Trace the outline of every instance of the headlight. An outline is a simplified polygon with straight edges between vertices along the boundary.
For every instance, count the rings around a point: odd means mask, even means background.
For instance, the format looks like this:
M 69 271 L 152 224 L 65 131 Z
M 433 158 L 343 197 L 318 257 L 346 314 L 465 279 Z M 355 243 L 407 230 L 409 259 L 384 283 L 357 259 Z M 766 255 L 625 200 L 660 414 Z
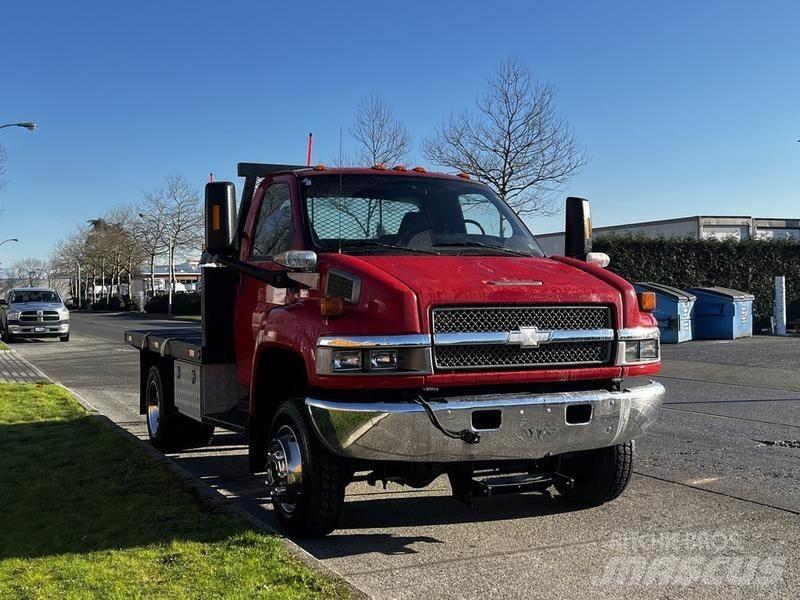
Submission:
M 395 369 L 398 367 L 398 351 L 395 349 L 383 349 L 379 350 L 370 350 L 370 370 Z
M 318 341 L 316 356 L 316 370 L 319 375 L 344 374 L 405 375 L 426 374 L 431 372 L 431 357 L 430 336 L 422 334 L 402 334 L 385 336 L 323 336 Z
M 660 330 L 656 327 L 638 327 L 618 330 L 618 341 L 619 339 L 617 365 L 631 365 L 657 362 L 660 358 Z
M 69 317 L 69 311 L 66 307 L 62 307 L 60 308 L 59 308 L 57 312 L 58 312 L 61 319 L 65 319 Z
M 18 320 L 20 317 L 21 312 L 19 311 L 9 311 L 7 315 L 9 320 Z
M 334 351 L 333 353 L 332 368 L 334 372 L 351 371 L 361 370 L 361 366 L 362 352 L 359 350 L 345 350 L 341 351 Z
M 653 361 L 659 359 L 659 340 L 654 339 L 636 341 L 630 340 L 624 342 L 625 346 L 625 363 L 630 364 Z

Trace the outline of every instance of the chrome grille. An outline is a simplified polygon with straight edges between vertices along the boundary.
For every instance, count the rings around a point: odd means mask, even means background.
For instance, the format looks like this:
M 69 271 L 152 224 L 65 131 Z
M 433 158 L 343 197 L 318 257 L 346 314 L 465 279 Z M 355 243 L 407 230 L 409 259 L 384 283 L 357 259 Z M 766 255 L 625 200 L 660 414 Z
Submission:
M 512 331 L 522 326 L 553 330 L 601 329 L 611 328 L 611 316 L 609 307 L 599 306 L 577 306 L 543 307 L 511 307 L 447 308 L 433 309 L 433 333 Z
M 469 368 L 482 369 L 494 367 L 508 368 L 513 367 L 532 367 L 555 366 L 569 364 L 601 364 L 609 360 L 610 343 L 603 341 L 598 342 L 569 342 L 546 345 L 535 349 L 522 349 L 515 346 L 490 344 L 486 345 L 464 345 L 442 346 L 436 348 L 436 366 L 443 369 L 460 369 Z
M 434 334 L 465 333 L 516 332 L 521 327 L 553 331 L 586 330 L 607 330 L 613 328 L 611 308 L 603 306 L 503 306 L 495 307 L 434 308 L 432 315 L 432 329 Z M 563 366 L 586 366 L 610 363 L 613 344 L 611 340 L 578 340 L 545 343 L 536 347 L 525 347 L 515 344 L 481 343 L 435 345 L 434 350 L 434 360 L 436 368 L 445 370 L 529 368 Z
M 34 322 L 40 320 L 36 311 L 24 311 L 20 313 L 20 322 Z

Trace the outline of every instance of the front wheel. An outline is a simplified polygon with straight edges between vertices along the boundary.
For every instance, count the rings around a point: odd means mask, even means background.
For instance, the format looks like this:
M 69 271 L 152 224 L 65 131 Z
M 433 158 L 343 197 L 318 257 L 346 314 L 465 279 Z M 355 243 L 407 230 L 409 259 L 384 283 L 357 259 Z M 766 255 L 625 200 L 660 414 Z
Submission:
M 283 402 L 278 408 L 273 418 L 266 450 L 267 480 L 277 518 L 289 534 L 299 537 L 315 537 L 322 536 L 334 530 L 341 516 L 348 477 L 348 471 L 342 460 L 325 449 L 318 441 L 302 411 L 302 398 Z
M 589 506 L 596 506 L 617 498 L 626 488 L 632 476 L 634 459 L 634 442 L 630 441 L 622 444 L 604 448 L 576 453 L 562 460 L 559 473 L 571 479 L 573 483 L 570 487 L 564 480 L 557 481 L 555 487 L 565 499 Z
M 60 336 L 59 338 L 60 342 L 68 342 L 70 338 L 70 334 L 68 333 L 64 336 Z

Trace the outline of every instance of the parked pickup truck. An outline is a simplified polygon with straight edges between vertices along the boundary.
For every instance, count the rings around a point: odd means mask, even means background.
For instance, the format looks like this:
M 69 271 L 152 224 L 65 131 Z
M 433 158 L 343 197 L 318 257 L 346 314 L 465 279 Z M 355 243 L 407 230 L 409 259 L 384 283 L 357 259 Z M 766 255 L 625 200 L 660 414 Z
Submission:
M 238 174 L 246 179 L 237 218 L 234 185 L 225 181 L 206 184 L 206 251 L 215 258 L 202 268 L 202 327 L 125 332 L 125 341 L 140 349 L 140 403 L 152 443 L 163 448 L 205 444 L 216 427 L 247 433 L 250 471 L 263 474 L 278 518 L 290 535 L 319 536 L 334 530 L 342 512 L 346 486 L 352 481 L 393 482 L 420 488 L 447 474 L 455 497 L 463 501 L 510 492 L 556 492 L 573 503 L 595 505 L 614 499 L 626 488 L 633 469 L 634 440 L 653 423 L 664 396 L 663 386 L 645 378 L 660 370 L 660 346 L 652 293 L 637 294 L 629 283 L 605 269 L 609 257 L 592 252 L 588 201 L 567 199 L 565 256 L 545 257 L 523 222 L 492 190 L 470 178 L 381 165 L 360 169 L 241 163 Z
M 32 288 L 14 288 L 8 291 L 4 298 L 0 299 L 0 330 L 5 341 L 12 342 L 20 338 L 52 338 L 56 337 L 63 342 L 69 341 L 70 333 L 70 315 L 59 294 L 56 290 L 49 288 Z

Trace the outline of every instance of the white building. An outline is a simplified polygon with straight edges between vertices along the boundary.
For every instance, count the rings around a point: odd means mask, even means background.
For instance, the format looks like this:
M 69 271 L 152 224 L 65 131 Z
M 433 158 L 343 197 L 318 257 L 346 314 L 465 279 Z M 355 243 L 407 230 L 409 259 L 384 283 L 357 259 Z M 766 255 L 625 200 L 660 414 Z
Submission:
M 689 237 L 699 239 L 735 239 L 739 241 L 752 238 L 775 239 L 783 239 L 790 238 L 800 241 L 800 219 L 784 219 L 758 218 L 747 216 L 691 216 L 680 218 L 625 224 L 613 226 L 593 228 L 593 236 L 599 237 L 605 234 L 628 235 L 642 235 L 649 238 Z M 564 246 L 564 232 L 535 235 L 546 254 L 562 254 Z
M 174 269 L 176 282 L 175 291 L 198 291 L 201 273 L 199 260 L 191 260 L 175 265 Z M 169 265 L 155 265 L 154 272 L 154 284 L 156 293 L 167 292 L 169 283 Z M 145 264 L 140 267 L 141 276 L 132 282 L 134 295 L 138 295 L 146 290 L 149 296 L 151 278 L 149 265 Z

